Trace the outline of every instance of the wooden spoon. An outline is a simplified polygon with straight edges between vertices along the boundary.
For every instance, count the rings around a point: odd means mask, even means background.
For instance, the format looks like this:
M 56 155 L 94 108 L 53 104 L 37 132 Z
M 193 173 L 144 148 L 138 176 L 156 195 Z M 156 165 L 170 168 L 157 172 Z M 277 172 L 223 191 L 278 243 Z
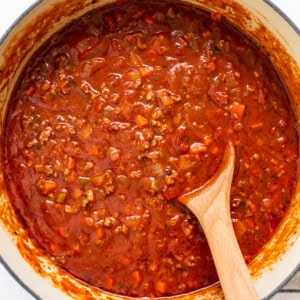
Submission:
M 214 261 L 221 284 L 226 299 L 233 300 L 249 300 L 258 299 L 251 277 L 236 239 L 231 220 L 230 213 L 230 192 L 235 162 L 235 150 L 233 144 L 229 143 L 226 148 L 221 166 L 213 177 L 203 186 L 180 196 L 178 200 L 189 208 L 199 220 L 207 239 Z

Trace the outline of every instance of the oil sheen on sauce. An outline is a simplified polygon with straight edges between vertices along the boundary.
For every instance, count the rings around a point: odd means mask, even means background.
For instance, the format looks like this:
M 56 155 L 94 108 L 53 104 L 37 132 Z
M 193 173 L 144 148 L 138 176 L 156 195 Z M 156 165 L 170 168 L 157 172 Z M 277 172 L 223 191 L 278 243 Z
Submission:
M 246 262 L 250 262 L 272 236 L 289 205 L 296 175 L 298 143 L 295 121 L 285 89 L 263 51 L 225 22 L 220 14 L 210 14 L 184 5 L 146 1 L 142 3 L 132 2 L 104 8 L 84 16 L 51 38 L 47 45 L 35 55 L 26 69 L 12 99 L 6 120 L 5 151 L 5 178 L 12 204 L 37 245 L 61 267 L 89 284 L 117 294 L 140 297 L 168 296 L 186 293 L 210 285 L 218 280 L 207 242 L 198 222 L 191 212 L 176 201 L 178 196 L 204 184 L 215 173 L 221 161 L 226 143 L 231 140 L 236 148 L 237 160 L 231 193 L 231 215 L 237 238 Z

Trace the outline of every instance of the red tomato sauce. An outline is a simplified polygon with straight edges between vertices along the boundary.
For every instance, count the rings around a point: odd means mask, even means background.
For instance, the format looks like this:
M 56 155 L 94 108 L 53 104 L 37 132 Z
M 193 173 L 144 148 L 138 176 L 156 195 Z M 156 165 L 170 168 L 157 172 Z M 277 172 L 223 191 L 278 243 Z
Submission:
M 207 242 L 198 222 L 192 213 L 175 200 L 178 196 L 204 184 L 218 169 L 227 142 L 232 140 L 236 147 L 237 159 L 231 193 L 231 215 L 237 238 L 246 262 L 250 261 L 272 236 L 289 205 L 297 169 L 298 143 L 295 119 L 284 87 L 264 52 L 247 38 L 228 24 L 220 15 L 210 15 L 197 9 L 179 4 L 143 2 L 130 2 L 112 7 L 107 7 L 84 16 L 51 38 L 47 45 L 36 54 L 27 67 L 11 101 L 6 120 L 5 153 L 5 177 L 13 206 L 35 241 L 55 263 L 89 284 L 114 293 L 132 296 L 167 296 L 185 293 L 210 285 L 218 280 Z

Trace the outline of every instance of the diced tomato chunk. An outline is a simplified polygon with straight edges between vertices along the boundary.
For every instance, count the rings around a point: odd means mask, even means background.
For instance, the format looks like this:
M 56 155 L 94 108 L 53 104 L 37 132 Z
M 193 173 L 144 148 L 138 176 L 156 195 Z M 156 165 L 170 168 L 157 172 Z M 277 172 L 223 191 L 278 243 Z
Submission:
M 113 288 L 114 280 L 110 277 L 109 277 L 105 279 L 104 284 L 104 288 L 108 290 L 111 290 Z
M 157 291 L 161 294 L 165 294 L 166 292 L 167 286 L 166 282 L 162 280 L 158 280 L 155 284 L 155 287 Z
M 167 188 L 163 191 L 163 195 L 166 199 L 167 200 L 173 200 L 179 197 L 180 193 L 180 189 L 178 185 L 176 184 L 173 185 Z
M 233 104 L 230 110 L 232 115 L 234 116 L 232 117 L 238 118 L 236 119 L 242 120 L 243 117 L 245 112 L 245 106 L 244 104 L 234 103 Z
M 39 191 L 42 195 L 46 195 L 56 190 L 57 186 L 58 186 L 56 182 L 52 180 L 44 179 L 42 179 L 38 181 L 36 185 L 39 190 Z
M 190 153 L 192 154 L 196 154 L 203 153 L 207 152 L 207 146 L 204 144 L 197 142 L 190 145 Z
M 141 115 L 137 115 L 136 120 L 137 126 L 140 128 L 144 127 L 148 125 L 148 119 Z
M 132 280 L 136 283 L 140 283 L 142 280 L 142 276 L 140 271 L 136 270 L 137 271 L 132 272 L 131 276 Z

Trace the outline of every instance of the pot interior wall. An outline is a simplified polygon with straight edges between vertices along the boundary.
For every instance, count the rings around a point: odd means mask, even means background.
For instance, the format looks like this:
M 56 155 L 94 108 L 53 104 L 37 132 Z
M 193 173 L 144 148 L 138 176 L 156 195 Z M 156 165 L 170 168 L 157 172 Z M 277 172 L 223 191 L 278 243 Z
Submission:
M 90 10 L 115 1 L 70 0 L 66 1 L 45 0 L 40 2 L 17 23 L 0 46 L 0 82 L 1 132 L 2 132 L 8 100 L 13 92 L 19 77 L 30 58 L 50 36 L 74 19 Z M 185 0 L 184 2 L 199 6 L 212 11 L 218 11 L 225 15 L 228 20 L 236 25 L 266 49 L 271 59 L 279 71 L 286 85 L 291 97 L 297 119 L 298 121 L 300 114 L 299 104 L 300 60 L 300 48 L 299 35 L 263 1 L 223 1 Z M 0 215 L 1 225 L 0 230 L 1 244 L 0 253 L 13 271 L 28 285 L 36 282 L 34 291 L 43 298 L 47 298 L 47 294 L 56 295 L 55 299 L 67 297 L 51 285 L 58 286 L 74 299 L 80 299 L 84 293 L 87 298 L 110 299 L 120 299 L 121 298 L 95 289 L 73 278 L 63 271 L 59 270 L 43 257 L 43 253 L 34 247 L 26 233 L 16 218 L 5 191 L 2 172 L 0 176 L 2 189 L 0 204 Z M 271 270 L 279 260 L 284 260 L 285 256 L 293 257 L 295 251 L 299 253 L 300 219 L 299 193 L 300 185 L 298 181 L 295 195 L 291 202 L 291 206 L 284 221 L 272 240 L 250 265 L 251 272 L 255 278 L 259 295 L 263 297 L 271 291 L 266 289 L 270 276 Z M 204 296 L 204 298 L 215 299 L 222 297 L 218 284 L 210 288 L 187 295 L 175 297 L 174 298 L 187 299 Z M 274 279 L 279 285 L 283 279 Z M 15 245 L 21 250 L 21 257 Z M 41 276 L 32 270 L 32 266 Z M 46 282 L 42 277 L 49 278 Z

